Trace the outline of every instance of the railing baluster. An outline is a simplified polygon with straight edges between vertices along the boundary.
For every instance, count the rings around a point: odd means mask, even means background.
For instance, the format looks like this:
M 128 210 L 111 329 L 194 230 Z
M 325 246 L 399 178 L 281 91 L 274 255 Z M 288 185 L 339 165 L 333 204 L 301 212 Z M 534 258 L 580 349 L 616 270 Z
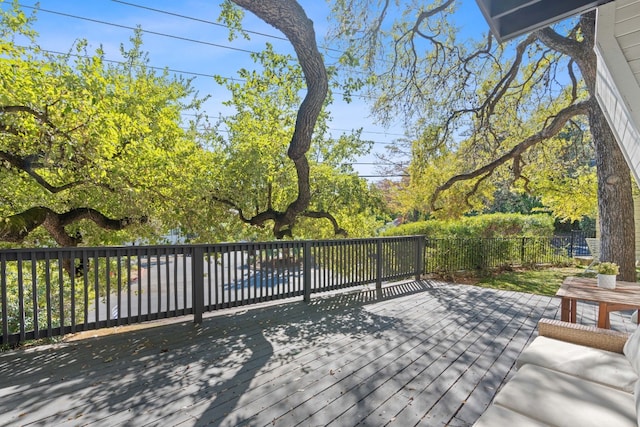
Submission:
M 298 296 L 309 302 L 312 293 L 374 283 L 378 297 L 382 295 L 382 282 L 412 277 L 418 280 L 423 273 L 495 268 L 507 264 L 529 264 L 557 261 L 571 251 L 566 240 L 528 237 L 477 239 L 466 238 L 448 239 L 428 239 L 422 235 L 391 238 L 382 238 L 223 244 L 190 246 L 135 246 L 124 248 L 81 248 L 0 250 L 0 330 L 3 344 L 12 344 L 26 339 L 57 335 L 100 327 L 132 323 L 193 313 L 197 321 L 204 311 Z
M 39 338 L 39 306 L 37 272 L 36 258 L 32 251 L 30 254 L 31 275 L 32 299 L 32 318 L 33 326 L 34 338 Z
M 7 261 L 5 252 L 0 255 L 0 292 L 2 300 L 1 308 L 2 318 L 2 344 L 5 345 L 9 343 L 9 326 L 8 322 L 9 318 L 8 299 L 7 281 L 6 278 L 7 270 L 6 265 Z

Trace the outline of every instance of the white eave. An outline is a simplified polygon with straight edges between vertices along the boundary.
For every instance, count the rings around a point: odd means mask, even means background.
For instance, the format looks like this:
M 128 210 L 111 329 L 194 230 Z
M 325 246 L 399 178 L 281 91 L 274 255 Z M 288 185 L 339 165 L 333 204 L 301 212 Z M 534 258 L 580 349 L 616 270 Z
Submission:
M 595 49 L 598 60 L 597 67 L 596 97 L 609 123 L 635 177 L 636 182 L 640 184 L 640 134 L 639 130 L 640 118 L 640 0 L 618 0 L 598 7 L 596 27 L 596 44 Z

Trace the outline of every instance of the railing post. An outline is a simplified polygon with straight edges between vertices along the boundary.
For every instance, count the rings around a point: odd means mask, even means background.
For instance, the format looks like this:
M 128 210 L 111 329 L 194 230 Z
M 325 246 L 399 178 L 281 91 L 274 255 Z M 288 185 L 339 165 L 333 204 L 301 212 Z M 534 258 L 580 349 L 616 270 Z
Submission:
M 378 237 L 377 241 L 376 260 L 376 297 L 380 299 L 382 296 L 382 286 L 383 264 L 383 248 L 382 239 Z
M 194 323 L 201 324 L 203 319 L 204 303 L 204 248 L 200 246 L 195 246 L 192 248 L 191 267 L 192 299 Z
M 312 261 L 311 254 L 311 241 L 305 239 L 304 243 L 303 254 L 303 280 L 304 302 L 309 303 L 311 299 L 311 265 Z
M 570 247 L 569 251 L 569 255 L 568 255 L 570 258 L 574 256 L 574 237 L 575 235 L 574 230 L 571 231 Z
M 421 279 L 421 275 L 424 273 L 424 254 L 425 240 L 425 236 L 416 236 L 416 242 L 415 246 L 416 254 L 416 261 L 415 280 L 417 281 Z

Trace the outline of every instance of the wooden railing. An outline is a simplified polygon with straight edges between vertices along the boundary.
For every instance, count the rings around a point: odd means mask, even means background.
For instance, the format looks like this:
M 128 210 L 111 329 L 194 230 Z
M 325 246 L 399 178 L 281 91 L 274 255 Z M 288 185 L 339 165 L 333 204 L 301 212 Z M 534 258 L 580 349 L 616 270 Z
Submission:
M 8 344 L 88 330 L 193 314 L 195 322 L 201 322 L 203 312 L 272 300 L 302 296 L 307 300 L 314 294 L 374 282 L 380 291 L 382 282 L 421 275 L 422 269 L 418 259 L 425 238 L 414 236 L 395 238 L 219 244 L 207 245 L 143 246 L 83 248 L 49 248 L 6 250 L 0 251 L 1 343 Z M 411 253 L 411 260 L 404 256 Z
M 384 282 L 420 276 L 424 273 L 491 268 L 505 264 L 552 263 L 563 258 L 566 248 L 549 238 L 485 239 L 427 239 L 423 236 L 309 241 L 290 241 L 201 245 L 143 246 L 80 248 L 49 248 L 0 250 L 0 276 L 1 344 L 10 345 L 27 340 L 56 336 L 82 331 L 187 315 L 192 315 L 195 322 L 201 322 L 204 312 L 274 300 L 296 297 L 309 301 L 312 294 L 374 283 L 379 296 Z

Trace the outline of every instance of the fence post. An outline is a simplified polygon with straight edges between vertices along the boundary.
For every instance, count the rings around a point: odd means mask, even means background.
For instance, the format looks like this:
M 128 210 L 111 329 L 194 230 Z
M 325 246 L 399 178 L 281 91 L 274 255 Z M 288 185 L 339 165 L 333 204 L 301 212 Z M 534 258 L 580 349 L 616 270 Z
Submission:
M 574 256 L 574 242 L 575 230 L 572 230 L 571 233 L 570 247 L 568 256 L 571 258 Z
M 311 299 L 311 265 L 312 261 L 311 254 L 311 241 L 306 240 L 304 241 L 303 258 L 303 280 L 304 302 L 309 303 Z
M 416 254 L 416 264 L 415 279 L 416 281 L 420 280 L 423 273 L 424 267 L 424 254 L 425 240 L 425 236 L 416 236 L 416 242 L 415 246 Z
M 523 265 L 525 264 L 525 247 L 527 238 L 526 237 L 522 237 L 521 251 L 520 258 L 520 264 Z
M 195 246 L 192 248 L 191 267 L 192 299 L 194 323 L 201 324 L 203 319 L 204 303 L 204 248 L 200 246 Z
M 383 263 L 383 250 L 382 239 L 378 237 L 377 241 L 376 260 L 376 298 L 382 298 L 382 285 Z

